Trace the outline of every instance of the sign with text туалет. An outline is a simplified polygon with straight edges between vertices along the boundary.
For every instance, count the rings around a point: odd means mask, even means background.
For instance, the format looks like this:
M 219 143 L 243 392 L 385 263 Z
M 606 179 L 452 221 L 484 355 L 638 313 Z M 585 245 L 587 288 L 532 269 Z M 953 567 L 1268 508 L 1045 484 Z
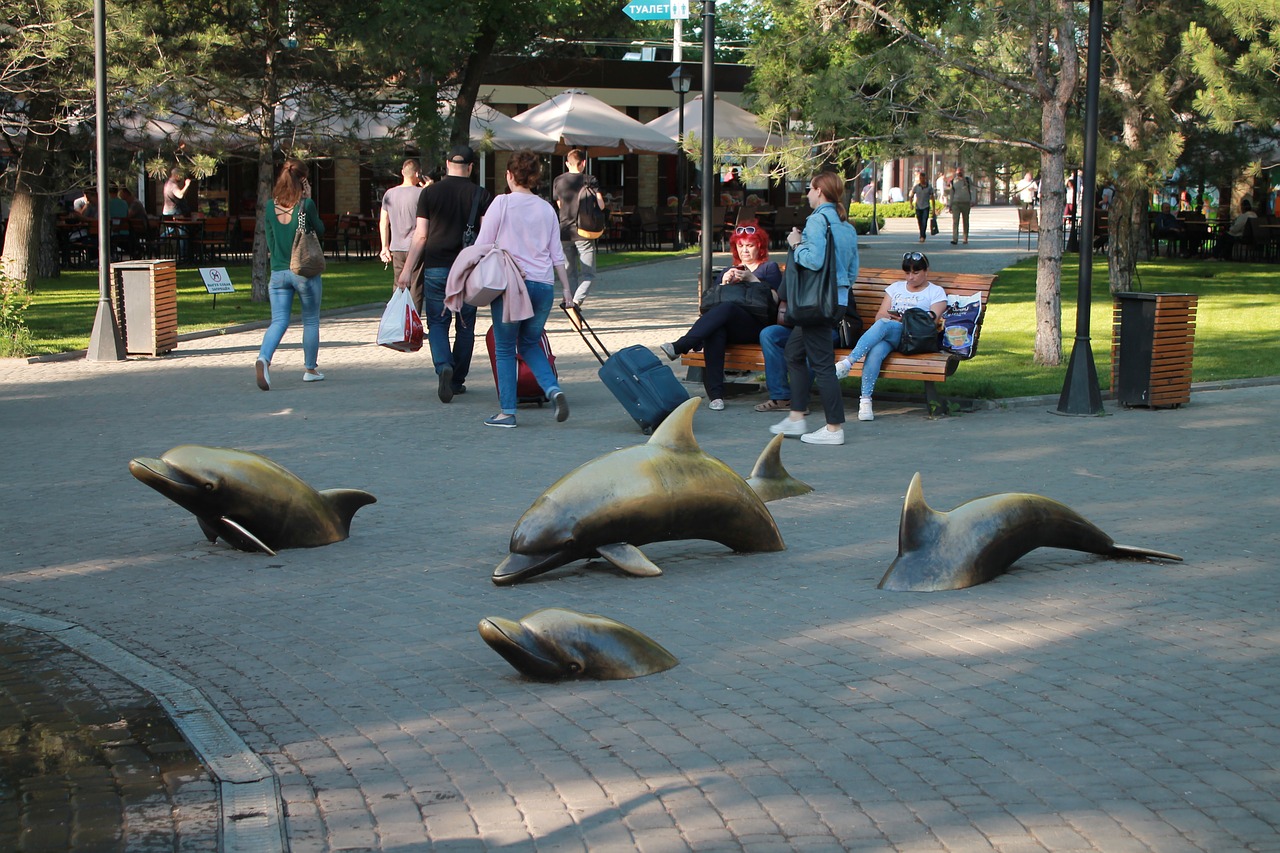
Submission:
M 674 0 L 674 2 L 662 3 L 630 2 L 625 5 L 623 11 L 633 20 L 662 20 L 689 19 L 689 0 Z

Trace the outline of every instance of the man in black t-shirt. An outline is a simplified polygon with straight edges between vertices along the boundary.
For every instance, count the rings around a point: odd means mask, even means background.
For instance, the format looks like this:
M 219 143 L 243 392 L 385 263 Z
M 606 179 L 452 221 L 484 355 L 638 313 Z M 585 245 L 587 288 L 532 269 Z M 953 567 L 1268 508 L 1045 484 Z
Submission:
M 584 172 L 586 154 L 578 149 L 572 149 L 566 156 L 567 171 L 555 179 L 552 186 L 552 195 L 557 207 L 561 231 L 561 240 L 571 287 L 575 287 L 574 302 L 579 305 L 584 301 L 596 275 L 596 240 L 580 237 L 577 232 L 578 198 L 580 190 L 585 186 L 595 191 L 600 209 L 605 210 L 605 202 L 596 177 Z
M 443 403 L 449 403 L 455 394 L 464 393 L 473 351 L 476 308 L 467 304 L 456 318 L 443 305 L 449 270 L 462 248 L 474 203 L 478 196 L 479 204 L 473 226 L 477 232 L 482 217 L 492 199 L 492 193 L 470 181 L 470 177 L 476 156 L 471 147 L 460 145 L 450 149 L 446 162 L 446 177 L 422 190 L 419 197 L 414 234 L 401 276 L 396 281 L 397 288 L 408 287 L 414 266 L 423 258 L 423 294 L 421 317 L 426 325 L 431 354 L 438 381 L 438 396 Z M 455 325 L 454 342 L 450 347 L 449 330 L 451 319 Z

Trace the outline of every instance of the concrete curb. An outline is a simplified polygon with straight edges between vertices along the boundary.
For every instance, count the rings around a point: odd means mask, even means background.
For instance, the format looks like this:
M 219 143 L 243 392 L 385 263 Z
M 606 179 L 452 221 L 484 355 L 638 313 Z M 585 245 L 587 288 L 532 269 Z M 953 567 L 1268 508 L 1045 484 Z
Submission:
M 272 770 L 243 741 L 197 688 L 76 624 L 0 606 L 0 621 L 44 634 L 77 653 L 110 670 L 153 696 L 217 781 L 220 806 L 219 850 L 270 853 L 286 851 L 283 814 L 278 781 Z

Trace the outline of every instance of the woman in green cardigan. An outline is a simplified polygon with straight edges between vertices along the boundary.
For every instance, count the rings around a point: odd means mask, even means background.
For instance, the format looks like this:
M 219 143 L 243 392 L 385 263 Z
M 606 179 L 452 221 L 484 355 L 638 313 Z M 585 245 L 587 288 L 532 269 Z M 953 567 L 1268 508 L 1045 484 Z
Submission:
M 271 321 L 266 331 L 255 366 L 258 387 L 265 392 L 270 389 L 269 369 L 273 354 L 287 330 L 295 292 L 300 300 L 303 329 L 304 381 L 310 382 L 324 380 L 324 375 L 317 370 L 319 339 L 319 320 L 322 290 L 321 276 L 303 277 L 291 272 L 290 261 L 300 211 L 305 216 L 307 230 L 323 235 L 323 225 L 313 199 L 305 165 L 300 161 L 290 157 L 282 166 L 265 213 L 265 231 L 270 259 L 269 297 L 271 309 Z

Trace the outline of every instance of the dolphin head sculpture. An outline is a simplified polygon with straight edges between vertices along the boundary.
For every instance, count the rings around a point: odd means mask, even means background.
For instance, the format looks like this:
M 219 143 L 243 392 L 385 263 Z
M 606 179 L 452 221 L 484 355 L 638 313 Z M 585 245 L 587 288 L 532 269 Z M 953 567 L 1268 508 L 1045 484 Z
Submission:
M 498 585 L 514 584 L 576 560 L 599 555 L 630 574 L 646 577 L 662 573 L 637 547 L 650 542 L 695 539 L 713 540 L 741 552 L 781 551 L 785 548 L 779 530 L 758 492 L 723 462 L 702 452 L 692 433 L 692 419 L 701 400 L 695 396 L 681 405 L 665 419 L 646 444 L 618 450 L 589 461 L 561 478 L 538 497 L 517 523 L 511 537 L 510 556 L 496 568 L 491 579 Z M 770 476 L 787 476 L 780 462 L 767 468 Z
M 238 549 L 274 554 L 277 549 L 320 546 L 348 538 L 351 519 L 358 508 L 377 501 L 374 496 L 361 490 L 339 489 L 318 491 L 272 460 L 254 453 L 234 449 L 181 444 L 157 458 L 138 457 L 130 461 L 129 468 L 134 477 L 195 515 L 210 542 L 220 537 Z
M 1040 547 L 1055 547 L 1114 557 L 1146 557 L 1181 561 L 1181 557 L 1159 551 L 1117 544 L 1104 532 L 1066 505 L 1040 495 L 1020 493 L 997 494 L 969 501 L 948 512 L 934 511 L 924 500 L 921 475 L 917 472 L 908 487 L 900 523 L 898 553 L 877 588 L 901 591 L 935 591 L 960 589 L 983 583 L 1007 571 L 1022 556 Z
M 545 608 L 530 613 L 517 622 L 499 617 L 481 619 L 478 629 L 483 640 L 521 673 L 531 678 L 550 681 L 581 677 L 605 680 L 633 678 L 663 671 L 675 666 L 679 661 L 665 649 L 646 635 L 635 629 L 607 617 L 558 608 Z

